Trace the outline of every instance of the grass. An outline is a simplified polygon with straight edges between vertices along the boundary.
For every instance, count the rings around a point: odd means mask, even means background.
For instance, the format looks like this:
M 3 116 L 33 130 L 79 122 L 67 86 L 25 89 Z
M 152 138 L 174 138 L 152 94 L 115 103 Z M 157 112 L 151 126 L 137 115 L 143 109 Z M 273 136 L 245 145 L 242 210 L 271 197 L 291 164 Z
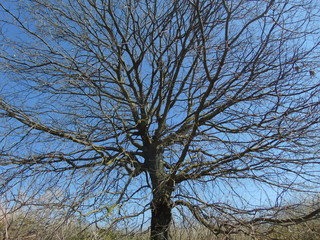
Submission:
M 20 213 L 0 218 L 0 233 L 3 240 L 76 240 L 149 240 L 149 232 L 139 233 L 129 233 L 119 230 L 104 230 L 91 227 L 84 229 L 84 224 L 78 221 L 71 220 L 67 221 L 60 219 L 39 219 L 34 215 Z M 200 226 L 192 228 L 178 228 L 176 227 L 171 229 L 171 240 L 258 240 L 316 240 L 320 239 L 320 220 L 316 220 L 296 225 L 283 226 L 277 225 L 273 225 L 255 228 L 250 235 L 239 234 L 228 236 L 216 236 L 206 228 Z M 269 233 L 266 235 L 259 235 L 259 232 Z

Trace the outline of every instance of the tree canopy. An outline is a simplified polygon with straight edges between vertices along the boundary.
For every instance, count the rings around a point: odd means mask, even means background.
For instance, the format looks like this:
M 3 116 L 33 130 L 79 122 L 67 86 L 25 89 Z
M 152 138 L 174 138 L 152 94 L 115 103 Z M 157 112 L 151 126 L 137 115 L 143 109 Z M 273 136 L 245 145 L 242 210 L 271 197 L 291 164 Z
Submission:
M 8 195 L 8 201 L 18 201 L 22 204 L 51 205 L 76 213 L 101 226 L 123 226 L 137 230 L 151 226 L 151 240 L 169 239 L 169 226 L 173 223 L 182 224 L 193 218 L 216 234 L 230 234 L 241 231 L 252 235 L 256 225 L 273 223 L 282 224 L 304 221 L 317 217 L 318 209 L 292 218 L 284 218 L 281 210 L 300 206 L 290 198 L 301 194 L 317 194 L 319 189 L 319 116 L 319 80 L 317 74 L 319 63 L 319 3 L 313 0 L 291 1 L 286 0 L 236 1 L 174 0 L 25 0 L 0 3 L 1 41 L 0 60 L 1 77 L 0 86 L 0 150 L 1 192 Z

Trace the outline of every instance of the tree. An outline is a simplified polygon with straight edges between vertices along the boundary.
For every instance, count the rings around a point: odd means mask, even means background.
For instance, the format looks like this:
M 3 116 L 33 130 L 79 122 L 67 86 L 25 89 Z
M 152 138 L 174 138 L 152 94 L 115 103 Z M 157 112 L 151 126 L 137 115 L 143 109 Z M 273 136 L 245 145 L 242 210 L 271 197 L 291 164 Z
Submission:
M 16 184 L 24 185 L 33 182 L 32 188 L 25 189 L 26 195 L 31 191 L 39 194 L 58 191 L 64 194 L 50 203 L 71 209 L 101 226 L 105 224 L 115 225 L 119 222 L 124 226 L 137 229 L 136 221 L 143 229 L 146 223 L 151 225 L 151 240 L 169 239 L 169 228 L 174 216 L 193 217 L 216 234 L 231 234 L 240 231 L 248 233 L 257 225 L 268 223 L 286 224 L 307 220 L 317 216 L 318 209 L 296 218 L 281 219 L 281 211 L 294 193 L 316 193 L 319 188 L 319 80 L 317 76 L 319 50 L 318 27 L 319 6 L 317 1 L 305 0 L 297 2 L 285 0 L 246 1 L 158 0 L 147 1 L 139 0 L 26 0 L 1 3 L 1 89 L 0 111 L 2 191 L 14 191 Z

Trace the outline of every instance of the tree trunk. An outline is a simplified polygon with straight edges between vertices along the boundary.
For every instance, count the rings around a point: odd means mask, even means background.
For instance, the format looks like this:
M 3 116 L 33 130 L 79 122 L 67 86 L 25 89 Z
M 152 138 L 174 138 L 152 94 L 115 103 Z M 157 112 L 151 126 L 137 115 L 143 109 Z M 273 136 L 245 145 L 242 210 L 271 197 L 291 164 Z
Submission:
M 168 240 L 169 238 L 169 229 L 172 218 L 172 206 L 170 202 L 170 196 L 166 195 L 170 193 L 167 193 L 163 192 L 164 196 L 160 196 L 158 194 L 154 194 L 154 197 L 152 201 L 151 210 L 152 208 L 151 225 L 151 240 Z
M 169 240 L 169 229 L 172 218 L 172 211 L 171 196 L 173 189 L 174 184 L 168 173 L 166 173 L 163 164 L 163 158 L 162 151 L 155 148 L 149 147 L 147 154 L 147 168 L 151 178 L 153 194 L 153 198 L 151 202 L 151 213 L 152 211 L 151 220 L 151 240 Z

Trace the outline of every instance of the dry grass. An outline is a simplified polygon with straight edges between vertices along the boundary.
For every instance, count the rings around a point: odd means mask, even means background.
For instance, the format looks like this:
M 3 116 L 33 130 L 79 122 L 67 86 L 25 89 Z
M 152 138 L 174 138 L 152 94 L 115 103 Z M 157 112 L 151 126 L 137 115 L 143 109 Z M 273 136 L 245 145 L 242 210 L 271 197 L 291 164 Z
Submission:
M 127 234 L 119 230 L 99 230 L 92 227 L 84 230 L 83 227 L 84 225 L 78 221 L 72 220 L 65 221 L 60 219 L 54 221 L 50 220 L 39 219 L 35 216 L 19 213 L 12 215 L 8 215 L 5 217 L 0 218 L 0 240 L 87 240 L 149 240 L 149 232 L 141 233 Z M 266 235 L 258 235 L 259 229 L 255 229 L 255 232 L 250 236 L 242 234 L 238 234 L 229 236 L 216 236 L 206 228 L 200 226 L 191 228 L 178 228 L 176 227 L 171 229 L 171 240 L 265 240 L 269 239 L 276 240 L 316 240 L 320 239 L 320 220 L 314 220 L 307 223 L 303 223 L 298 225 L 293 225 L 284 227 L 274 225 L 262 229 L 270 234 Z

